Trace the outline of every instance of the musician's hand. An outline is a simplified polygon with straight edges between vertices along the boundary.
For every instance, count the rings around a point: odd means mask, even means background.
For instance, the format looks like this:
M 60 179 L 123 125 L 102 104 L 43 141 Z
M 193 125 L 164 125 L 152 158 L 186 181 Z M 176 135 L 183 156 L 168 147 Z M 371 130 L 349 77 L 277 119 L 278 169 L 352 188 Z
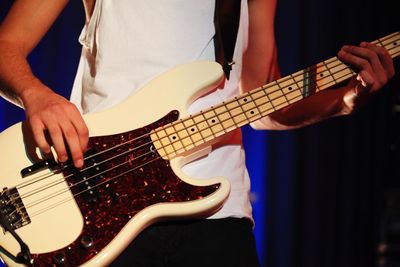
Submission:
M 83 167 L 83 154 L 86 149 L 88 142 L 88 130 L 82 117 L 75 105 L 46 87 L 42 87 L 29 90 L 25 90 L 21 97 L 26 111 L 26 116 L 32 130 L 35 141 L 40 149 L 45 153 L 51 153 L 50 145 L 45 136 L 46 129 L 51 137 L 51 140 L 60 162 L 65 162 L 68 157 L 66 145 L 70 151 L 74 165 L 78 168 Z
M 382 88 L 395 73 L 392 59 L 387 50 L 382 47 L 366 42 L 362 42 L 359 46 L 343 46 L 341 50 L 338 53 L 338 58 L 350 66 L 358 72 L 358 76 L 350 81 L 346 89 L 347 91 L 344 96 L 344 113 L 348 114 L 355 110 L 359 106 L 365 102 L 372 95 Z

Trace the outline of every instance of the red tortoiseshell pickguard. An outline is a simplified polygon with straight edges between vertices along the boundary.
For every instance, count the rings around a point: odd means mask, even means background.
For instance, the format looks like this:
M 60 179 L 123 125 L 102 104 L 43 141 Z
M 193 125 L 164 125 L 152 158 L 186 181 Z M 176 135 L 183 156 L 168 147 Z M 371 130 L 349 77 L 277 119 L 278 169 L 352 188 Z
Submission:
M 213 193 L 219 188 L 219 184 L 202 187 L 190 185 L 179 179 L 170 168 L 169 161 L 163 160 L 153 148 L 149 133 L 154 129 L 178 119 L 178 111 L 172 111 L 162 119 L 145 127 L 124 133 L 107 136 L 91 137 L 89 142 L 90 154 L 85 161 L 86 170 L 77 175 L 73 175 L 77 170 L 71 167 L 67 168 L 64 174 L 71 188 L 84 219 L 84 227 L 79 237 L 68 246 L 60 250 L 49 253 L 33 255 L 35 266 L 55 266 L 54 258 L 64 255 L 66 260 L 64 266 L 78 266 L 88 261 L 104 248 L 138 212 L 153 204 L 171 202 L 184 202 L 203 198 Z M 85 248 L 81 243 L 84 238 L 94 241 L 90 248 Z M 68 213 L 64 217 L 68 221 Z M 89 181 L 88 185 L 84 184 Z

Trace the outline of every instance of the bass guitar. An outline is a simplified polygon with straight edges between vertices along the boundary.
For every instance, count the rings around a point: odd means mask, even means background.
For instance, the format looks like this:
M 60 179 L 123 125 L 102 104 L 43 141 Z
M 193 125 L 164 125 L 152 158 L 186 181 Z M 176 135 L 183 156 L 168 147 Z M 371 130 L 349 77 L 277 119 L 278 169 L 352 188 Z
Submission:
M 214 62 L 195 62 L 176 67 L 153 80 L 127 100 L 109 110 L 83 116 L 91 134 L 83 168 L 78 170 L 69 162 L 62 164 L 51 158 L 46 158 L 38 151 L 25 121 L 12 126 L 0 134 L 0 183 L 2 190 L 0 194 L 0 223 L 4 230 L 0 234 L 0 254 L 8 266 L 34 265 L 39 266 L 106 266 L 116 258 L 143 229 L 158 221 L 205 217 L 217 211 L 223 204 L 230 192 L 229 181 L 220 177 L 203 180 L 191 179 L 180 170 L 183 165 L 209 153 L 211 146 L 222 136 L 238 128 L 255 121 L 273 112 L 333 86 L 355 75 L 354 71 L 334 57 L 231 99 L 189 117 L 187 107 L 198 97 L 216 88 L 225 79 L 221 66 Z M 400 56 L 400 31 L 373 42 L 386 48 L 392 57 Z M 156 101 L 158 105 L 149 105 Z

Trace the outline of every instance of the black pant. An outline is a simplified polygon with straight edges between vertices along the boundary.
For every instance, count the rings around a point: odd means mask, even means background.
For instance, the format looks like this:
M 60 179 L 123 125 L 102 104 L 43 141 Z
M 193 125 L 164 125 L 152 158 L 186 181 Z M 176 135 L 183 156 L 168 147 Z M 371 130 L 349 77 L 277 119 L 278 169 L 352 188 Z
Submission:
M 251 223 L 248 219 L 226 218 L 227 219 L 204 220 L 158 223 L 144 230 L 116 260 L 111 266 L 116 267 L 154 267 L 158 266 L 189 267 L 203 266 L 211 267 L 234 266 L 247 267 L 260 266 L 258 260 L 253 232 Z

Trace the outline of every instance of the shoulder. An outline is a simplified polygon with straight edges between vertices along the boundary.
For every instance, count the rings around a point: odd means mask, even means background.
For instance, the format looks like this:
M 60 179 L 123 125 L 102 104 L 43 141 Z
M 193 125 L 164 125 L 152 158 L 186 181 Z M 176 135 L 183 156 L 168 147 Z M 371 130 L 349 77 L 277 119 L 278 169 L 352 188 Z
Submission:
M 86 17 L 86 21 L 89 21 L 91 16 L 93 12 L 94 7 L 96 0 L 83 0 L 84 7 L 85 9 Z

